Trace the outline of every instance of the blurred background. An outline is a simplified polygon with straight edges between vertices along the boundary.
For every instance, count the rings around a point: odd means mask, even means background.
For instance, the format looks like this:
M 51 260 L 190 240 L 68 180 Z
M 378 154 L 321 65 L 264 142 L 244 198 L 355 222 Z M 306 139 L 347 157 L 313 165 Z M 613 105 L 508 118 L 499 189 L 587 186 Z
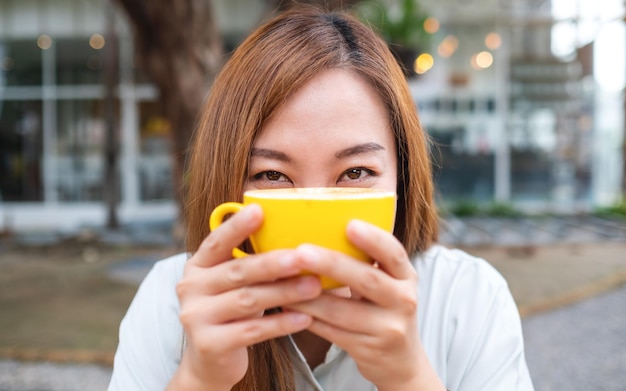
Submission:
M 60 0 L 0 0 L 0 229 L 7 231 L 40 229 L 75 230 L 82 226 L 151 219 L 174 219 L 182 160 L 195 117 L 213 77 L 229 53 L 249 31 L 284 3 L 268 0 L 207 0 L 204 6 L 156 1 Z M 581 213 L 619 204 L 623 191 L 625 41 L 623 0 L 399 0 L 343 1 L 381 32 L 406 61 L 411 88 L 424 126 L 436 143 L 433 151 L 439 202 L 453 212 L 456 207 L 505 205 L 528 212 Z
M 108 379 L 120 321 L 141 279 L 156 260 L 180 250 L 184 233 L 179 220 L 186 153 L 197 114 L 217 72 L 232 51 L 251 30 L 275 12 L 288 8 L 294 1 L 268 0 L 0 0 L 0 390 L 103 389 Z M 444 244 L 459 246 L 490 261 L 507 279 L 524 320 L 530 368 L 538 389 L 622 390 L 626 381 L 625 316 L 614 308 L 626 299 L 626 185 L 625 152 L 626 6 L 624 0 L 308 0 L 334 8 L 347 8 L 382 34 L 403 67 L 423 125 L 433 141 L 432 157 Z M 95 368 L 43 366 L 25 367 L 30 362 L 40 365 L 63 362 L 99 364 Z M 604 338 L 593 346 L 584 343 L 590 334 Z M 604 299 L 601 292 L 622 292 Z

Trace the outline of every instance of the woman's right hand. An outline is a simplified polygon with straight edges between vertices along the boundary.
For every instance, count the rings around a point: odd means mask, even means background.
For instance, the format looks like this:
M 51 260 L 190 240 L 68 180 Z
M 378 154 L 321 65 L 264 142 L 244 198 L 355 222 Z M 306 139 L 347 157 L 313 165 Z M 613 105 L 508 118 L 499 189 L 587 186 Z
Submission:
M 195 254 L 187 261 L 183 277 L 177 285 L 177 293 L 180 304 L 180 319 L 186 333 L 187 345 L 177 372 L 168 386 L 168 390 L 223 389 L 229 390 L 246 375 L 248 364 L 247 347 L 266 340 L 298 332 L 311 325 L 312 319 L 309 315 L 293 312 L 284 312 L 263 316 L 264 310 L 312 299 L 321 294 L 321 286 L 318 278 L 311 276 L 298 276 L 302 269 L 292 250 L 275 251 L 232 260 L 232 251 L 262 224 L 262 210 L 256 205 L 250 205 L 238 212 L 207 236 Z

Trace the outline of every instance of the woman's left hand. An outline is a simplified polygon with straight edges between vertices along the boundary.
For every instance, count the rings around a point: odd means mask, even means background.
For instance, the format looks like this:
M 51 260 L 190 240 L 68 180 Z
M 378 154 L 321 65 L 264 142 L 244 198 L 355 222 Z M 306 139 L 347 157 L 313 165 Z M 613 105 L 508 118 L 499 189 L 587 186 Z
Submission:
M 355 360 L 362 375 L 381 390 L 424 389 L 414 387 L 430 384 L 434 373 L 422 347 L 417 324 L 417 313 L 418 303 L 417 290 L 418 276 L 403 246 L 393 235 L 370 224 L 360 221 L 353 221 L 348 225 L 347 233 L 350 240 L 377 262 L 378 268 L 340 253 L 311 245 L 303 245 L 297 250 L 306 270 L 335 279 L 350 287 L 352 298 L 347 298 L 328 292 L 313 300 L 288 306 L 287 308 L 312 315 L 315 320 L 308 330 L 341 347 Z M 444 389 L 437 378 L 438 387 L 425 389 Z

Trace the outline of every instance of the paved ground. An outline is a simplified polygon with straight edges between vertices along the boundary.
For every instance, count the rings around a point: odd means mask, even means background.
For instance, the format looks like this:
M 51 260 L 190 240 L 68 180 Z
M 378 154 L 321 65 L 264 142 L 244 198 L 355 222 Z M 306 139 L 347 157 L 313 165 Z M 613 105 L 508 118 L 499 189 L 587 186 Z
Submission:
M 102 391 L 106 390 L 111 374 L 111 368 L 92 365 L 44 363 L 25 363 L 7 360 L 0 360 L 0 391 Z
M 442 240 L 450 245 L 463 247 L 493 263 L 507 278 L 524 318 L 523 323 L 527 348 L 527 360 L 537 391 L 568 390 L 626 391 L 626 306 L 626 231 L 626 221 L 594 218 L 521 219 L 502 219 L 474 218 L 447 221 L 442 233 Z M 44 391 L 105 390 L 111 373 L 109 368 L 92 365 L 78 365 L 43 363 L 23 363 L 0 359 L 0 391 Z M 141 277 L 151 260 L 133 260 L 125 268 L 111 270 L 111 276 L 132 283 Z
M 622 391 L 626 390 L 626 286 L 577 304 L 527 318 L 523 322 L 525 336 L 528 365 L 537 391 Z
M 446 243 L 464 246 L 491 245 L 504 246 L 532 245 L 550 245 L 556 243 L 587 243 L 613 241 L 626 241 L 626 220 L 617 218 L 581 215 L 582 216 L 547 216 L 508 218 L 486 217 L 470 217 L 461 219 L 451 216 L 444 219 L 441 225 L 441 240 Z
M 626 286 L 607 293 L 602 294 L 577 304 L 526 318 L 523 322 L 526 344 L 527 362 L 537 391 L 624 391 L 626 382 L 626 319 L 623 310 L 626 299 Z M 0 390 L 23 391 L 64 391 L 105 390 L 111 373 L 109 368 L 89 365 L 77 365 L 42 363 L 19 363 L 12 361 L 0 361 Z

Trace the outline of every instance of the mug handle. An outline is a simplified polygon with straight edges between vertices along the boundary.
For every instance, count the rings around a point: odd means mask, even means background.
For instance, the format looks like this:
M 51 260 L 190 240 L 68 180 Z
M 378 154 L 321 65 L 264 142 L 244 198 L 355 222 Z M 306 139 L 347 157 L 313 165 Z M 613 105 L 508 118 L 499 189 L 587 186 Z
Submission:
M 214 209 L 210 216 L 209 222 L 210 230 L 212 231 L 218 228 L 223 222 L 225 216 L 229 214 L 233 214 L 239 212 L 244 206 L 243 204 L 236 202 L 228 202 L 221 204 Z M 232 251 L 232 255 L 236 258 L 241 258 L 249 255 L 249 254 L 235 247 Z

